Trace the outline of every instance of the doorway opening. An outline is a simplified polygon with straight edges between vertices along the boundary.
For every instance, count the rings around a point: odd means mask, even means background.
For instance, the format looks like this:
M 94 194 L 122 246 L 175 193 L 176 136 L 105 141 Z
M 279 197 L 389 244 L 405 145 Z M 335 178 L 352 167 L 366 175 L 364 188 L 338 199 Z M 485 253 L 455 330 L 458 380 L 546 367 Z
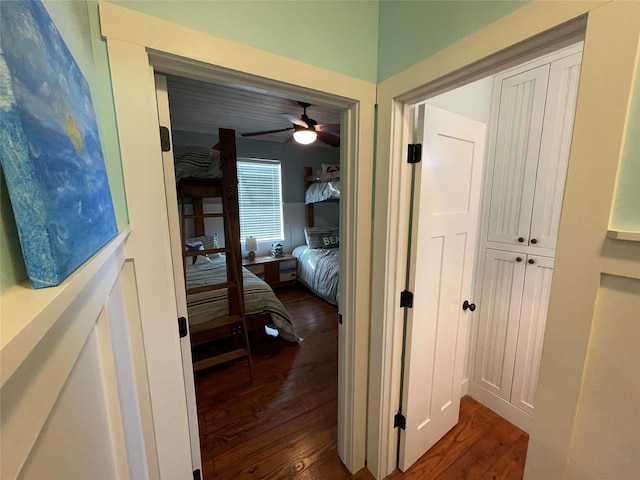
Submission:
M 191 71 L 186 78 L 184 71 L 178 77 L 175 70 L 170 68 L 163 64 L 163 66 L 155 65 L 155 71 L 165 74 L 168 72 L 172 75 L 169 79 L 168 95 L 170 106 L 162 108 L 168 108 L 171 112 L 171 123 L 176 119 L 176 123 L 181 126 L 181 132 L 175 132 L 175 125 L 173 128 L 174 132 L 173 139 L 176 145 L 186 146 L 185 143 L 199 144 L 202 148 L 216 143 L 216 137 L 210 133 L 204 133 L 205 131 L 210 132 L 212 127 L 206 126 L 204 127 L 196 125 L 195 132 L 191 132 L 185 131 L 185 118 L 192 114 L 195 118 L 202 117 L 202 113 L 199 114 L 193 106 L 197 104 L 199 95 L 203 98 L 204 108 L 218 108 L 225 109 L 232 112 L 238 116 L 246 115 L 248 117 L 252 115 L 256 115 L 257 108 L 255 102 L 262 101 L 268 104 L 273 104 L 278 103 L 279 107 L 271 105 L 271 108 L 278 111 L 285 110 L 287 105 L 291 108 L 288 90 L 285 88 L 281 91 L 266 90 L 263 84 L 259 93 L 260 99 L 257 99 L 258 93 L 258 87 L 254 85 L 239 84 L 239 80 L 235 77 L 233 87 L 222 85 L 217 82 L 222 82 L 226 79 L 221 80 L 219 76 L 209 74 L 206 78 L 203 74 L 195 75 Z M 305 228 L 305 219 L 308 221 L 309 216 L 304 207 L 304 189 L 302 188 L 306 180 L 304 174 L 306 167 L 311 167 L 314 173 L 321 177 L 323 167 L 330 166 L 342 171 L 343 159 L 348 157 L 348 149 L 338 149 L 326 147 L 322 148 L 316 148 L 305 146 L 298 146 L 293 142 L 282 141 L 279 143 L 258 142 L 249 140 L 243 142 L 238 135 L 236 141 L 239 155 L 237 156 L 258 158 L 271 157 L 280 161 L 282 174 L 283 192 L 283 198 L 292 197 L 296 196 L 292 194 L 288 195 L 286 188 L 300 191 L 299 198 L 294 199 L 293 205 L 287 205 L 287 201 L 283 206 L 285 230 L 287 234 L 296 233 L 293 239 L 288 236 L 283 240 L 285 253 L 290 255 L 292 251 L 304 243 L 307 237 L 303 231 Z M 348 217 L 353 214 L 347 210 L 344 214 L 345 204 L 340 202 L 333 203 L 327 208 L 316 208 L 316 226 L 329 222 L 328 218 L 337 219 L 346 215 Z M 309 116 L 315 115 L 317 119 L 322 119 L 323 125 L 337 118 L 338 122 L 347 116 L 344 110 L 331 105 L 327 107 L 317 103 L 315 105 L 315 113 L 310 107 Z M 246 266 L 247 269 L 258 267 L 257 271 L 259 271 L 261 266 L 265 269 L 259 272 L 267 282 L 273 283 L 273 276 L 265 266 L 270 267 L 274 266 L 269 258 L 268 266 L 264 261 L 258 265 L 254 265 L 255 261 L 249 262 Z M 204 471 L 212 472 L 211 468 L 211 458 L 208 458 L 208 464 L 206 457 L 211 455 L 210 447 L 212 443 L 210 438 L 204 438 L 202 456 Z M 239 401 L 234 403 L 235 414 L 239 418 L 249 419 L 252 413 L 241 409 L 260 408 L 255 406 L 253 408 L 248 402 L 243 403 Z M 281 373 L 281 377 L 286 378 L 284 382 L 280 382 L 282 391 L 291 390 L 297 387 L 292 382 L 301 382 L 302 379 L 286 373 Z M 206 405 L 211 405 L 211 399 L 196 398 L 192 391 L 194 387 L 186 385 L 187 396 L 194 396 L 191 404 Z M 180 238 L 179 229 L 179 225 L 174 217 L 169 226 L 172 240 Z M 174 274 L 176 281 L 176 286 L 179 291 L 178 284 L 183 278 L 181 258 L 178 262 L 174 259 L 174 268 L 179 265 Z M 317 93 L 306 93 L 301 89 L 296 89 L 297 98 L 308 99 L 310 104 L 312 98 L 320 98 Z M 246 95 L 251 97 L 250 101 L 254 111 L 246 110 L 246 101 L 243 103 L 236 100 L 234 105 L 234 95 L 239 96 Z M 197 431 L 197 416 L 194 411 L 190 416 L 192 424 L 192 444 L 197 444 L 198 440 L 193 433 Z M 176 209 L 176 199 L 169 194 L 173 190 L 167 186 L 167 207 L 169 211 Z M 196 380 L 196 385 L 201 385 L 203 389 L 207 391 L 209 396 L 213 391 L 205 386 L 211 385 L 210 381 L 201 379 L 204 372 Z M 305 335 L 302 337 L 307 337 L 307 342 L 300 345 L 298 349 L 303 350 L 310 349 L 313 335 Z M 175 103 L 176 99 L 184 101 L 186 105 L 191 106 L 187 116 L 183 109 L 178 107 Z M 338 373 L 336 370 L 331 377 L 333 380 L 333 388 L 328 390 L 337 390 L 338 382 Z M 251 387 L 243 389 L 233 388 L 228 391 L 240 392 L 240 395 L 246 395 L 251 391 Z M 199 411 L 205 412 L 204 414 L 211 418 L 216 407 L 212 408 L 201 409 L 198 406 Z M 183 355 L 183 358 L 185 370 L 191 368 L 189 361 L 190 355 Z M 268 258 L 268 251 L 257 251 L 257 258 Z M 229 442 L 231 437 L 226 437 L 222 434 L 217 443 L 222 443 Z M 178 307 L 184 309 L 186 305 L 180 305 L 181 301 L 185 301 L 177 291 Z M 260 342 L 264 346 L 265 340 L 272 340 L 264 338 L 257 340 L 256 346 L 259 347 Z M 205 205 L 205 214 L 210 208 L 215 210 L 216 205 Z M 337 353 L 337 345 L 334 344 L 333 347 L 329 347 L 329 351 Z M 172 92 L 171 87 L 171 83 L 181 86 Z M 315 102 L 324 101 L 324 105 L 327 105 L 326 95 Z M 348 240 L 343 248 L 349 248 L 348 235 L 341 235 Z M 227 123 L 221 124 L 218 126 L 228 127 L 233 120 L 229 120 Z M 242 126 L 238 126 L 237 134 L 243 134 Z M 252 129 L 250 125 L 245 130 L 253 130 L 260 129 L 256 125 Z M 200 417 L 200 426 L 206 426 L 206 422 Z M 332 227 L 341 228 L 335 219 Z M 342 288 L 338 286 L 336 277 L 336 294 L 338 289 L 342 292 Z M 244 429 L 240 429 L 241 433 L 249 430 L 245 424 Z M 340 262 L 340 267 L 347 269 L 344 262 Z M 210 433 L 204 432 L 204 436 L 211 435 L 211 431 L 215 430 L 208 429 Z M 282 345 L 273 347 L 273 341 L 270 347 L 275 348 L 283 348 Z M 302 204 L 302 208 L 298 208 L 295 201 Z M 264 144 L 257 150 L 256 143 Z M 337 311 L 334 306 L 334 315 L 337 320 Z M 305 318 L 305 313 L 299 312 L 299 316 Z M 276 133 L 288 134 L 290 137 L 290 132 L 273 132 Z M 169 183 L 175 181 L 172 177 L 166 182 Z M 332 439 L 332 444 L 337 445 L 336 439 Z M 341 139 L 348 144 L 349 138 Z M 277 284 L 283 283 L 279 276 Z M 225 411 L 227 418 L 232 413 Z M 337 294 L 333 300 L 337 305 Z M 338 423 L 337 416 L 334 420 L 336 426 Z M 295 322 L 296 318 L 291 318 L 292 322 Z M 286 260 L 290 263 L 296 260 Z M 337 357 L 334 359 L 337 367 Z M 325 120 L 329 115 L 330 121 Z M 158 110 L 162 110 L 159 103 Z M 339 102 L 340 105 L 344 105 L 344 102 Z M 212 98 L 218 100 L 217 104 Z M 313 161 L 314 154 L 317 159 Z M 288 284 L 296 282 L 283 282 Z M 225 122 L 224 117 L 220 122 Z M 173 162 L 173 157 L 168 160 Z M 276 383 L 271 383 L 272 388 Z M 274 299 L 269 302 L 275 303 Z M 184 93 L 186 87 L 188 92 Z M 216 82 L 213 86 L 211 82 Z M 336 260 L 340 257 L 335 256 Z M 172 100 L 172 94 L 175 96 Z M 183 343 L 183 349 L 186 347 Z M 263 424 L 266 422 L 260 420 Z M 348 131 L 345 127 L 344 131 Z M 315 154 L 311 153 L 315 150 Z M 284 177 L 288 174 L 288 178 Z
M 423 161 L 412 167 L 413 216 L 410 221 L 407 263 L 407 288 L 417 300 L 405 317 L 407 340 L 399 412 L 405 417 L 406 429 L 400 429 L 398 465 L 404 471 L 458 422 L 459 398 L 467 393 L 528 432 L 537 380 L 556 239 L 569 156 L 582 50 L 580 43 L 528 61 L 480 81 L 413 104 L 418 112 L 405 137 L 417 132 L 417 142 L 422 144 Z M 472 140 L 473 123 L 458 131 L 446 122 L 460 126 L 465 120 L 446 117 L 434 104 L 478 117 L 477 100 L 486 97 L 483 110 L 488 128 L 485 168 L 479 168 L 475 150 L 483 149 L 484 133 L 479 140 Z M 464 214 L 470 217 L 468 227 L 457 226 Z M 406 108 L 405 113 L 413 119 L 413 106 Z M 411 322 L 415 315 L 421 322 Z

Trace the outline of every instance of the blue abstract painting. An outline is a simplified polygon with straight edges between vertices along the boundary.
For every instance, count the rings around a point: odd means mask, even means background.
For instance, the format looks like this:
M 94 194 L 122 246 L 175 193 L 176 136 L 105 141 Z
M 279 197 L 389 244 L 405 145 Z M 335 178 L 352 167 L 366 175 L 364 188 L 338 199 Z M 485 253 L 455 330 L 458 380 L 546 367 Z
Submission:
M 38 1 L 0 1 L 0 157 L 18 230 L 27 271 L 34 289 L 57 285 L 116 235 L 117 228 L 94 110 L 87 82 L 43 5 Z

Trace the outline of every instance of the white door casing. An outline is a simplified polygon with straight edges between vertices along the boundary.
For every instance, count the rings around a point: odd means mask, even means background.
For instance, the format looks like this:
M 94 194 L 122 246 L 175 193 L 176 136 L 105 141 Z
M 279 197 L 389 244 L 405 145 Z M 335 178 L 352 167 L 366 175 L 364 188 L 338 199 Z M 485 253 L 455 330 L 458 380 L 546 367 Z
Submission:
M 404 392 L 402 392 L 406 426 L 401 432 L 400 455 L 400 469 L 405 470 L 458 422 L 466 335 L 469 312 L 461 309 L 463 301 L 470 295 L 473 271 L 485 135 L 485 124 L 424 104 L 420 107 L 418 130 L 423 148 L 422 162 L 417 164 L 414 223 L 410 275 L 410 288 L 414 294 L 414 304 L 408 315 Z
M 558 259 L 562 258 L 555 267 L 546 337 L 536 401 L 537 411 L 528 454 L 525 474 L 526 478 L 560 478 L 566 470 L 584 378 L 583 364 L 587 349 L 593 309 L 603 273 L 623 271 L 629 264 L 609 256 L 602 245 L 609 219 L 618 163 L 624 143 L 629 102 L 633 91 L 639 27 L 638 5 L 633 2 L 590 3 L 586 2 L 534 2 L 451 46 L 442 55 L 436 54 L 379 84 L 378 159 L 376 181 L 376 216 L 374 224 L 374 251 L 388 253 L 374 261 L 373 275 L 385 280 L 385 285 L 402 285 L 404 264 L 399 257 L 397 237 L 404 235 L 395 228 L 408 211 L 403 160 L 407 152 L 395 143 L 399 133 L 408 122 L 404 107 L 439 93 L 444 86 L 461 85 L 467 78 L 477 78 L 485 71 L 499 71 L 507 59 L 515 66 L 517 57 L 535 58 L 542 47 L 549 48 L 586 37 L 584 60 L 560 232 Z M 370 402 L 382 404 L 380 410 L 386 414 L 386 424 L 391 424 L 398 405 L 394 388 L 399 382 L 399 370 L 396 366 L 401 357 L 401 336 L 396 334 L 402 324 L 402 311 L 396 307 L 399 288 L 380 289 L 372 298 L 372 339 L 386 349 L 378 357 L 372 348 Z M 386 453 L 394 450 L 398 435 L 392 430 L 376 430 L 373 424 L 368 466 L 379 479 L 391 474 L 395 466 L 395 457 Z M 607 239 L 603 245 L 624 249 L 627 255 L 636 246 L 629 242 L 611 242 Z M 584 216 L 584 205 L 592 202 L 591 215 Z M 580 296 L 581 302 L 563 302 L 564 298 Z M 620 25 L 616 35 L 611 35 L 611 25 Z M 556 447 L 551 452 L 547 447 L 550 441 Z M 559 385 L 564 395 L 557 396 Z
M 188 318 L 186 296 L 182 258 L 182 248 L 178 213 L 173 151 L 173 147 L 171 143 L 171 150 L 162 152 L 162 157 L 165 185 L 169 234 L 173 272 L 173 278 L 175 285 L 177 309 L 178 317 Z M 180 345 L 184 375 L 185 391 L 192 461 L 194 470 L 202 469 L 194 376 L 191 349 L 190 335 L 188 334 L 180 339 Z M 155 74 L 151 68 L 150 73 L 154 76 L 159 125 L 167 128 L 171 132 L 171 123 L 166 79 L 165 75 Z M 173 138 L 170 133 L 169 138 Z M 186 324 L 188 330 L 188 320 Z
M 151 395 L 154 402 L 154 423 L 161 475 L 167 478 L 184 478 L 184 472 L 192 466 L 191 453 L 186 445 L 189 436 L 182 365 L 177 368 L 181 354 L 176 335 L 175 313 L 169 313 L 172 293 L 154 294 L 155 283 L 173 279 L 166 209 L 166 194 L 162 169 L 158 173 L 159 155 L 155 86 L 149 72 L 150 65 L 163 72 L 197 78 L 242 84 L 282 93 L 294 98 L 301 95 L 313 102 L 322 103 L 344 109 L 341 154 L 344 183 L 348 185 L 341 203 L 341 217 L 344 222 L 341 295 L 344 323 L 340 329 L 338 454 L 349 470 L 354 473 L 364 467 L 367 413 L 367 375 L 370 291 L 372 174 L 375 84 L 239 44 L 106 2 L 99 2 L 101 33 L 106 39 L 128 207 L 132 230 L 129 253 L 137 262 L 136 274 L 141 284 L 141 315 L 143 319 Z

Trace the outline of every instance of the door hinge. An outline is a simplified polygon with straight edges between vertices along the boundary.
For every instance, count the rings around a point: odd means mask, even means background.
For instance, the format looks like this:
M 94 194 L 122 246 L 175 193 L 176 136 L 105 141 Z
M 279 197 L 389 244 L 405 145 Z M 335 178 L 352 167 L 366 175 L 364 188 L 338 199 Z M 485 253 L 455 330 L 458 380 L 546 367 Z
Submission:
M 200 469 L 197 469 L 193 471 L 193 479 L 196 480 L 202 480 L 201 472 Z
M 160 132 L 161 150 L 164 152 L 171 151 L 170 133 L 168 128 L 163 126 L 160 126 Z
M 413 306 L 413 293 L 407 290 L 401 292 L 400 297 L 400 307 L 403 308 L 403 307 L 412 308 Z
M 338 322 L 341 326 L 343 323 L 343 319 L 342 314 L 339 314 L 338 317 Z
M 406 417 L 400 413 L 397 413 L 394 417 L 394 428 L 398 428 L 398 427 L 404 430 L 406 429 Z
M 419 144 L 408 144 L 408 156 L 407 160 L 409 164 L 418 163 L 421 161 L 422 145 L 418 143 Z
M 186 337 L 188 333 L 187 326 L 187 321 L 185 317 L 179 317 L 178 319 L 179 333 L 180 338 Z

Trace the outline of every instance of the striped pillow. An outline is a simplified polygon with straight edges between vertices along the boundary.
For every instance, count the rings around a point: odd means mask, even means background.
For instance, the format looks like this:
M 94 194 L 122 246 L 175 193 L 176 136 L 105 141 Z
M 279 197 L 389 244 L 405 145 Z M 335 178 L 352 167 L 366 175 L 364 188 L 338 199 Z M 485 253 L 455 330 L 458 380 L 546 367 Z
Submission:
M 323 237 L 328 236 L 339 236 L 339 227 L 305 227 L 304 231 L 305 237 L 306 242 L 309 248 L 314 249 L 318 249 L 323 248 Z
M 204 250 L 215 249 L 220 248 L 218 242 L 218 238 L 216 233 L 212 235 L 206 235 L 198 237 L 190 238 L 185 241 L 188 249 L 190 244 L 191 245 L 199 243 L 201 244 Z M 207 255 L 209 259 L 217 258 L 220 257 L 220 253 L 211 253 Z
M 220 155 L 218 151 L 206 147 L 193 146 L 189 147 L 174 147 L 174 164 L 176 179 L 176 183 L 183 178 L 217 178 L 221 177 L 220 162 Z

